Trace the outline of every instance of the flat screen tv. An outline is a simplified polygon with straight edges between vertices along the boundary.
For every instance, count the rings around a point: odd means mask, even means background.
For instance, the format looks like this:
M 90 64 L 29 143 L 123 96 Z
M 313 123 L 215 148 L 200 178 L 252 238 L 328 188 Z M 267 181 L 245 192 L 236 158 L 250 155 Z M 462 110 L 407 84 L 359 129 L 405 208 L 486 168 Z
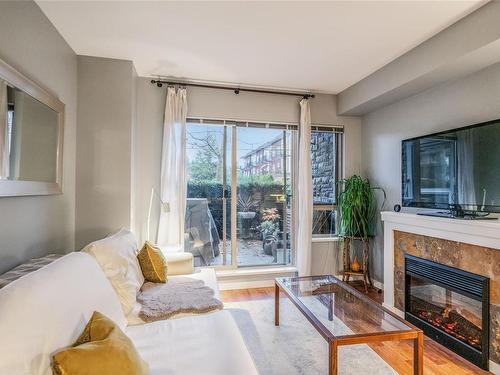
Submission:
M 413 207 L 435 209 L 451 209 L 455 207 L 469 213 L 480 213 L 500 212 L 500 119 L 402 141 L 402 206 L 407 207 Z

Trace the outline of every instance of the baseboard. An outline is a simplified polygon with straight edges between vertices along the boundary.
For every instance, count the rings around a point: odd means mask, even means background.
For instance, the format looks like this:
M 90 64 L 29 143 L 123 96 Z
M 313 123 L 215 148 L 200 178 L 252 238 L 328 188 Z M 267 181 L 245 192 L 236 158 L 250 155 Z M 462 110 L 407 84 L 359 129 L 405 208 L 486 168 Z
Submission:
M 264 267 L 262 268 L 243 268 L 235 270 L 223 270 L 217 271 L 217 277 L 220 290 L 249 289 L 254 288 L 271 287 L 275 285 L 275 278 L 279 277 L 296 276 L 297 272 L 296 267 Z
M 383 291 L 384 289 L 384 284 L 380 282 L 377 280 L 372 280 L 373 283 L 375 287 Z
M 500 375 L 500 364 L 498 364 L 490 360 L 489 363 L 489 371 L 496 375 Z
M 237 271 L 229 272 L 227 271 L 217 272 L 218 277 L 219 287 L 220 290 L 228 290 L 245 289 L 269 287 L 273 287 L 275 285 L 274 278 L 282 276 L 295 276 L 295 269 L 278 269 L 273 269 L 273 272 L 259 272 L 251 271 L 251 272 L 244 270 L 240 273 Z M 377 280 L 373 280 L 373 285 L 378 289 L 383 290 L 383 284 Z M 341 279 L 342 275 L 336 275 L 337 278 Z M 290 273 L 290 275 L 284 275 L 284 273 Z
M 225 281 L 219 282 L 219 289 L 222 290 L 250 289 L 255 288 L 273 287 L 275 284 L 274 279 L 270 280 L 265 280 L 243 281 Z
M 374 287 L 383 291 L 384 287 L 384 284 L 374 279 L 372 279 L 372 282 Z M 351 276 L 352 279 L 357 280 L 361 280 L 363 279 L 362 276 Z M 342 280 L 342 275 L 336 275 L 336 277 Z

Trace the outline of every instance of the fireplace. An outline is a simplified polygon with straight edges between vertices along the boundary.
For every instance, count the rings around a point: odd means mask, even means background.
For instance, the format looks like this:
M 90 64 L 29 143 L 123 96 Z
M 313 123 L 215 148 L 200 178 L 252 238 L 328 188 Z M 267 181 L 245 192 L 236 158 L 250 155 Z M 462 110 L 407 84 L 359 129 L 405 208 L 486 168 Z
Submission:
M 488 370 L 489 330 L 489 278 L 406 254 L 405 254 L 405 318 L 412 323 L 423 330 L 425 334 L 483 369 Z

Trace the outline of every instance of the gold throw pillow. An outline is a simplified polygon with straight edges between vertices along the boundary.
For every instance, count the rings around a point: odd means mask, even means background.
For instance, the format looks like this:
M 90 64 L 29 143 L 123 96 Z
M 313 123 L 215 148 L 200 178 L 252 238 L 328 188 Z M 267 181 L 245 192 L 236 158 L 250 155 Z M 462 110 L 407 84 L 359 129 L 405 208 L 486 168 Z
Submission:
M 165 283 L 167 280 L 167 266 L 166 261 L 160 249 L 156 248 L 151 242 L 147 241 L 139 252 L 137 257 L 145 280 L 155 283 Z
M 148 364 L 142 360 L 130 339 L 126 336 L 114 322 L 99 312 L 95 311 L 86 326 L 84 330 L 72 347 L 62 350 L 52 356 L 52 369 L 54 374 L 59 375 L 93 375 L 112 374 L 137 375 L 148 374 Z

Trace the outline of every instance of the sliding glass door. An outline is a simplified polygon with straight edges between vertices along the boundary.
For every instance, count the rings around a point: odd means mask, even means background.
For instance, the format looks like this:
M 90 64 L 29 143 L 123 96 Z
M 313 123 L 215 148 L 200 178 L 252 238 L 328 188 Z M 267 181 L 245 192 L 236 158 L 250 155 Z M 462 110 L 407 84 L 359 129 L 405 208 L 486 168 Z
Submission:
M 231 159 L 231 133 L 233 129 L 223 124 L 210 124 L 188 123 L 187 128 L 186 152 L 187 156 L 187 194 L 185 228 L 185 251 L 193 253 L 196 266 L 211 266 L 215 265 L 224 266 L 232 264 L 232 259 L 230 227 L 231 217 L 230 193 Z
M 193 253 L 196 266 L 216 266 L 235 267 L 291 264 L 292 259 L 292 242 L 291 230 L 293 221 L 294 149 L 297 143 L 296 130 L 285 125 L 215 121 L 189 120 L 187 128 L 187 164 L 188 185 L 185 240 L 186 251 Z
M 238 199 L 237 212 L 237 240 L 238 245 L 237 262 L 238 266 L 253 266 L 275 264 L 288 264 L 291 260 L 291 239 L 290 232 L 292 220 L 292 175 L 291 164 L 292 131 L 287 130 L 251 127 L 244 128 L 237 127 L 237 195 Z

